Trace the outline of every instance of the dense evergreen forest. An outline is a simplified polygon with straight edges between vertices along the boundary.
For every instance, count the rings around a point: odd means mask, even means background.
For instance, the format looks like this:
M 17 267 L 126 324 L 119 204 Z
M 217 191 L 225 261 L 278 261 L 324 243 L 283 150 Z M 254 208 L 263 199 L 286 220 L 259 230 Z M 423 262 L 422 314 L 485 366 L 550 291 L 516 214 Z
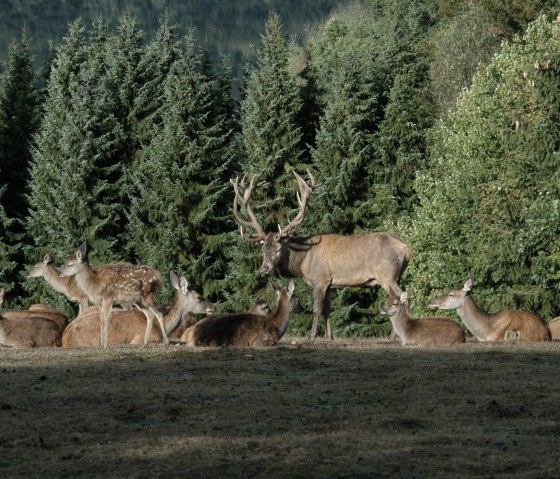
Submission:
M 254 191 L 253 207 L 260 223 L 269 230 L 288 223 L 298 211 L 293 170 L 306 177 L 308 168 L 318 181 L 297 234 L 325 232 L 356 234 L 365 231 L 390 231 L 412 244 L 414 255 L 401 284 L 410 294 L 413 309 L 422 311 L 429 298 L 464 281 L 470 272 L 475 276 L 477 298 L 486 309 L 517 308 L 532 311 L 547 319 L 560 314 L 560 9 L 559 1 L 420 0 L 369 0 L 341 5 L 294 41 L 285 30 L 282 14 L 270 12 L 251 60 L 244 63 L 242 94 L 233 96 L 234 75 L 231 57 L 215 58 L 192 25 L 177 25 L 163 14 L 155 35 L 149 37 L 134 12 L 122 12 L 116 25 L 100 20 L 90 27 L 78 19 L 69 24 L 65 37 L 53 46 L 51 59 L 44 66 L 34 67 L 27 28 L 7 46 L 7 60 L 0 81 L 0 285 L 6 288 L 9 308 L 43 301 L 73 314 L 73 307 L 42 280 L 25 277 L 31 265 L 51 251 L 59 265 L 85 240 L 94 264 L 125 260 L 155 266 L 165 277 L 171 269 L 185 274 L 191 283 L 223 310 L 246 309 L 257 295 L 268 297 L 267 277 L 258 271 L 261 260 L 260 247 L 242 239 L 232 214 L 233 190 L 229 179 L 257 173 L 264 184 Z M 342 289 L 332 295 L 334 334 L 385 334 L 389 328 L 377 311 L 386 294 L 378 290 Z M 312 308 L 311 289 L 300 280 L 295 289 L 308 313 Z M 291 324 L 292 332 L 307 333 L 312 316 L 306 313 Z M 171 299 L 169 284 L 161 292 L 161 302 Z

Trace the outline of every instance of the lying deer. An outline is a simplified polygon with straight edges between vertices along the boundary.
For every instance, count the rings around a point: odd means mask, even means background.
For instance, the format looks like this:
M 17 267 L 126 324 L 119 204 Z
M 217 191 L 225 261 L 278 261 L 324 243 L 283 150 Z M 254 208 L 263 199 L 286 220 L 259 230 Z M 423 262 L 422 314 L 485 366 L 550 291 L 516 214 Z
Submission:
M 407 291 L 398 295 L 393 292 L 380 309 L 381 314 L 388 315 L 392 324 L 394 330 L 399 337 L 402 345 L 437 346 L 449 346 L 465 342 L 465 333 L 461 326 L 450 318 L 444 317 L 434 317 L 412 318 L 409 313 L 409 305 Z
M 34 316 L 32 312 L 26 316 L 15 319 L 7 319 L 4 314 L 0 314 L 0 346 L 19 348 L 48 347 L 60 346 L 61 342 L 61 332 L 57 324 L 49 319 L 38 316 Z M 4 289 L 0 289 L 0 306 L 2 305 L 4 297 Z
M 554 340 L 560 340 L 560 316 L 551 320 L 548 324 L 549 329 L 551 333 L 551 338 Z
M 310 335 L 310 339 L 316 338 L 319 316 L 323 315 L 325 319 L 325 337 L 332 340 L 332 330 L 329 318 L 330 310 L 330 288 L 347 287 L 367 287 L 372 288 L 379 285 L 389 293 L 389 288 L 398 293 L 402 292 L 399 281 L 412 255 L 412 248 L 399 238 L 388 233 L 378 232 L 349 236 L 334 234 L 320 234 L 303 237 L 293 236 L 294 231 L 304 220 L 307 203 L 313 189 L 316 185 L 313 176 L 309 173 L 311 183 L 307 183 L 294 171 L 299 190 L 297 197 L 300 211 L 288 224 L 277 232 L 266 233 L 258 221 L 250 203 L 251 195 L 257 186 L 254 175 L 246 188 L 244 178 L 239 185 L 239 179 L 231 181 L 234 191 L 233 214 L 240 227 L 241 236 L 246 240 L 262 243 L 263 262 L 261 268 L 264 273 L 270 273 L 276 268 L 283 277 L 300 277 L 314 290 L 313 321 Z M 239 209 L 239 203 L 244 207 L 249 220 L 242 218 Z M 255 233 L 243 235 L 243 227 L 251 228 Z
M 2 316 L 6 319 L 22 319 L 32 317 L 36 317 L 45 318 L 50 320 L 57 324 L 60 332 L 62 334 L 68 324 L 68 320 L 65 314 L 45 304 L 34 304 L 26 310 L 15 310 L 5 311 Z
M 275 287 L 278 298 L 278 302 L 276 311 L 267 315 L 250 313 L 235 313 L 213 314 L 202 320 L 192 327 L 186 330 L 180 339 L 189 346 L 227 346 L 225 345 L 254 347 L 263 346 L 272 346 L 277 345 L 287 329 L 291 316 L 291 300 L 295 287 L 292 280 L 286 290 Z
M 503 310 L 496 313 L 487 313 L 480 309 L 473 300 L 470 294 L 474 284 L 473 278 L 469 277 L 464 284 L 439 297 L 432 299 L 427 307 L 434 310 L 448 310 L 455 309 L 468 330 L 480 341 L 504 341 L 506 337 L 514 336 L 527 341 L 546 341 L 551 339 L 551 334 L 545 322 L 537 316 L 531 313 L 514 310 Z
M 74 276 L 68 277 L 62 276 L 58 270 L 51 264 L 52 258 L 52 254 L 46 254 L 42 261 L 38 262 L 32 267 L 27 276 L 36 278 L 43 277 L 54 289 L 67 297 L 69 301 L 79 304 L 79 314 L 87 309 L 88 305 L 88 296 L 76 283 L 76 279 Z
M 194 324 L 194 319 L 190 317 L 190 313 L 211 313 L 215 311 L 214 305 L 205 299 L 197 292 L 190 288 L 187 281 L 182 275 L 179 279 L 174 272 L 170 272 L 171 285 L 177 290 L 176 298 L 164 316 L 165 329 L 169 338 L 178 339 L 186 329 Z M 70 324 L 66 329 L 62 337 L 62 347 L 94 347 L 100 344 L 100 321 L 99 308 L 94 306 L 79 315 Z M 142 312 L 133 309 L 125 311 L 113 311 L 112 318 L 109 329 L 108 344 L 142 344 L 144 337 L 146 325 L 146 318 Z M 148 339 L 148 343 L 159 343 L 162 339 L 161 329 L 155 325 Z
M 86 259 L 86 244 L 84 243 L 66 262 L 61 270 L 61 276 L 75 276 L 77 285 L 87 293 L 90 302 L 100 306 L 100 343 L 102 347 L 107 348 L 112 308 L 114 304 L 129 305 L 135 305 L 142 311 L 147 319 L 144 340 L 144 344 L 147 344 L 150 337 L 153 324 L 154 316 L 157 318 L 162 332 L 164 345 L 169 343 L 162 314 L 156 304 L 155 297 L 161 286 L 162 279 L 158 271 L 148 266 L 139 266 L 120 264 L 106 265 L 102 268 L 91 268 Z

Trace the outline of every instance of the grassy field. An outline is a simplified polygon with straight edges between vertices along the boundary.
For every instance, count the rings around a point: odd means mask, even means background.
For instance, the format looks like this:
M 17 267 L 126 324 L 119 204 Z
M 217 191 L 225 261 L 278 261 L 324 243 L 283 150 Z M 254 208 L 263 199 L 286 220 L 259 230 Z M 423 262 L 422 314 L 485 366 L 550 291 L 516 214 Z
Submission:
M 342 340 L 309 342 L 291 337 L 275 349 L 188 349 L 182 346 L 121 347 L 104 350 L 82 349 L 0 350 L 0 477 L 73 477 L 298 478 L 433 477 L 450 478 L 491 477 L 560 478 L 560 342 L 544 344 L 508 343 L 502 345 L 471 343 L 451 349 L 404 348 L 382 340 Z

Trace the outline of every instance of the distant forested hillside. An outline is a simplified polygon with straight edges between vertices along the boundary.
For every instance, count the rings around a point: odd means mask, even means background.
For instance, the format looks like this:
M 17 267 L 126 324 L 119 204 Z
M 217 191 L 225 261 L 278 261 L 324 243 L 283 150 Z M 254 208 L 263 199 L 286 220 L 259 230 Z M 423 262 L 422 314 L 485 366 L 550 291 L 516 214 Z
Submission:
M 184 28 L 195 27 L 202 42 L 207 44 L 213 53 L 230 55 L 234 64 L 239 65 L 243 55 L 250 54 L 250 45 L 258 43 L 263 25 L 270 10 L 276 11 L 282 18 L 287 31 L 294 35 L 300 35 L 306 26 L 322 20 L 341 0 L 245 0 L 241 1 L 223 0 L 139 0 L 132 2 L 125 0 L 107 0 L 103 1 L 83 0 L 70 1 L 60 0 L 41 2 L 26 0 L 0 1 L 0 61 L 6 61 L 8 43 L 20 34 L 22 26 L 27 25 L 32 36 L 31 51 L 39 64 L 43 64 L 49 57 L 49 40 L 60 41 L 66 35 L 69 23 L 80 17 L 87 26 L 101 18 L 116 26 L 123 11 L 128 10 L 136 16 L 148 36 L 152 36 L 158 27 L 161 16 L 167 11 L 172 22 Z

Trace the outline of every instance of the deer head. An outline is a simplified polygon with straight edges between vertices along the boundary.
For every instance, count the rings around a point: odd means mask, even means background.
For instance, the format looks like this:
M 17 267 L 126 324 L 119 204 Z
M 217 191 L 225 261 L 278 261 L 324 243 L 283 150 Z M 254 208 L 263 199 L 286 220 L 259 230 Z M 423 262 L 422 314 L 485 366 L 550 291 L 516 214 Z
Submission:
M 73 276 L 77 274 L 83 270 L 86 259 L 86 253 L 87 251 L 86 246 L 85 241 L 75 253 L 74 255 L 69 258 L 61 269 L 60 276 Z
M 258 221 L 252 209 L 250 202 L 251 195 L 256 187 L 264 185 L 265 183 L 256 183 L 256 174 L 252 177 L 249 185 L 245 186 L 245 176 L 241 181 L 239 185 L 239 179 L 231 180 L 235 195 L 233 206 L 233 213 L 236 220 L 240 226 L 240 232 L 242 237 L 249 241 L 262 243 L 263 249 L 263 259 L 262 268 L 263 272 L 268 273 L 272 271 L 278 264 L 281 260 L 283 247 L 282 240 L 292 235 L 296 227 L 300 225 L 304 220 L 307 203 L 312 191 L 316 185 L 315 179 L 308 170 L 310 180 L 309 185 L 297 172 L 293 172 L 297 182 L 299 190 L 297 197 L 299 208 L 298 214 L 284 227 L 278 226 L 278 232 L 274 232 L 266 233 Z M 243 205 L 249 217 L 249 221 L 243 219 L 240 214 L 238 207 L 240 203 Z M 243 227 L 251 228 L 256 232 L 247 236 L 243 232 Z
M 27 277 L 40 277 L 44 275 L 49 265 L 52 261 L 52 253 L 47 253 L 44 257 L 42 261 L 37 262 L 33 267 L 28 273 Z
M 189 285 L 188 282 L 184 276 L 179 277 L 172 271 L 170 271 L 170 278 L 172 286 L 178 291 L 178 301 L 180 301 L 182 308 L 193 313 L 204 313 L 209 314 L 214 312 L 215 308 L 213 304 L 205 299 L 204 299 L 202 295 L 193 289 L 189 289 Z

